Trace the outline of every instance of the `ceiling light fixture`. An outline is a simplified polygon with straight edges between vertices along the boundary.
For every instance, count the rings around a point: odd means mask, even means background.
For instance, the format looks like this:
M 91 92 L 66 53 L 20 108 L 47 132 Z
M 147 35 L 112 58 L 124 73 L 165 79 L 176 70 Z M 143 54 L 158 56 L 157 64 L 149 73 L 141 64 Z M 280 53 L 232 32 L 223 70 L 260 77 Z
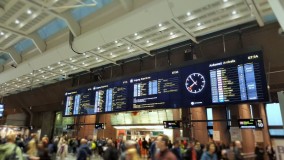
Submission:
M 234 15 L 238 13 L 236 11 L 232 11 L 233 16 Z
M 227 2 L 229 0 L 223 0 L 223 2 Z
M 47 67 L 50 69 L 50 66 Z
M 189 12 L 187 12 L 187 16 L 190 16 L 192 14 Z
M 58 62 L 59 66 L 61 63 L 62 62 Z
M 96 48 L 99 50 L 100 50 L 100 47 Z
M 84 64 L 86 63 L 82 62 L 83 65 L 86 65 Z
M 131 47 L 127 47 L 128 51 L 130 48 Z
M 139 34 L 135 33 L 134 35 L 137 36 Z
M 74 59 L 70 58 L 70 62 L 71 61 Z
M 170 32 L 171 37 L 173 34 L 173 32 Z
M 162 27 L 162 24 L 161 23 L 157 26 Z
M 201 25 L 200 21 L 198 24 L 197 22 L 197 26 L 201 26 Z
M 4 35 L 4 32 L 1 32 L 0 34 L 3 35 Z
M 17 18 L 15 21 L 16 24 L 19 24 L 20 22 Z
M 118 41 L 115 41 L 115 43 L 118 43 Z
M 83 53 L 83 55 L 86 55 L 86 53 Z
M 113 54 L 111 51 L 110 55 L 112 56 Z
M 149 43 L 151 41 L 147 40 L 146 42 Z
M 96 57 L 96 61 L 97 60 L 100 58 Z
M 27 14 L 32 14 L 32 12 L 29 8 L 27 11 Z

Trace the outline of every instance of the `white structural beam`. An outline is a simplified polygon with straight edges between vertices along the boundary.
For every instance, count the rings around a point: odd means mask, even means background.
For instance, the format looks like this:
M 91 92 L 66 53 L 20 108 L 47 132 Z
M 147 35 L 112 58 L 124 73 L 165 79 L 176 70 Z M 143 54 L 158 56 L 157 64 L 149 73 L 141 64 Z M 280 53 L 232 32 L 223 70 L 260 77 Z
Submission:
M 132 10 L 133 6 L 133 0 L 120 0 L 120 2 L 125 10 L 129 11 Z
M 36 35 L 36 33 L 29 35 L 24 34 L 13 29 L 9 28 L 6 27 L 1 25 L 0 28 L 3 30 L 14 34 L 28 39 L 31 39 L 35 45 L 41 53 L 45 51 L 46 50 L 46 46 L 45 42 Z
M 40 9 L 43 9 L 43 11 L 65 21 L 69 28 L 72 33 L 75 37 L 79 36 L 81 31 L 79 23 L 77 22 L 76 21 L 71 15 L 68 15 L 68 13 L 62 14 L 60 14 L 42 5 L 37 1 L 25 0 L 21 0 L 24 1 L 29 4 Z
M 184 34 L 190 39 L 194 42 L 197 43 L 198 43 L 196 39 L 193 35 L 193 34 L 189 32 L 186 28 L 186 27 L 179 23 L 178 24 L 178 20 L 176 19 L 171 19 L 170 23 L 174 26 L 180 31 Z
M 269 3 L 279 23 L 283 31 L 284 31 L 284 16 L 283 18 L 284 14 L 284 1 L 282 0 L 268 0 Z
M 116 65 L 118 65 L 117 62 L 106 57 L 96 53 L 92 51 L 88 51 L 87 54 L 89 52 L 94 55 L 98 57 L 107 61 Z
M 22 58 L 20 54 L 19 54 L 13 49 L 9 48 L 8 50 L 7 48 L 7 53 L 9 54 L 11 58 L 16 64 L 17 65 L 21 63 L 22 62 Z
M 261 15 L 258 10 L 253 0 L 246 0 L 246 2 L 250 9 L 252 14 L 255 16 L 257 22 L 260 27 L 264 26 L 264 22 Z
M 138 44 L 132 41 L 128 38 L 124 38 L 120 40 L 124 41 L 123 42 L 129 45 L 131 45 L 137 48 L 141 51 L 151 56 L 153 56 L 150 52 L 150 51 L 144 48 Z

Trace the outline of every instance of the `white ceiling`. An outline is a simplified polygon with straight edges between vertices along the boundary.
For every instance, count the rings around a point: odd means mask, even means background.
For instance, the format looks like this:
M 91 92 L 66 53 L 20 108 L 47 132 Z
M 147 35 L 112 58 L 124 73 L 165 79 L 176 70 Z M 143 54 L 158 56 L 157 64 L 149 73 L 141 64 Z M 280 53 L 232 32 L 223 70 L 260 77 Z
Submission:
M 0 54 L 9 54 L 12 58 L 3 65 L 0 75 L 0 95 L 5 96 L 28 90 L 48 84 L 57 82 L 68 75 L 84 71 L 89 71 L 89 69 L 109 64 L 117 65 L 117 61 L 140 55 L 145 53 L 150 55 L 150 51 L 156 49 L 169 45 L 190 39 L 197 43 L 196 37 L 201 36 L 224 29 L 249 22 L 255 21 L 261 26 L 265 25 L 269 21 L 269 17 L 274 17 L 272 10 L 266 0 L 204 0 L 200 1 L 192 0 L 147 0 L 143 1 L 137 0 L 114 0 L 109 4 L 78 22 L 71 15 L 71 10 L 85 4 L 80 0 L 1 0 L 0 5 L 5 9 L 0 11 L 0 33 L 4 31 L 4 35 L 0 35 Z M 36 31 L 56 18 L 58 18 L 65 21 L 68 27 L 45 40 L 41 39 Z M 34 47 L 20 54 L 16 52 L 13 46 L 22 39 L 30 39 L 34 42 Z M 74 37 L 73 47 L 76 51 L 84 54 L 76 54 L 70 48 L 68 40 L 69 30 L 73 33 Z M 10 67 L 14 63 L 18 68 Z M 15 23 L 18 19 L 19 24 Z M 29 14 L 29 10 L 33 13 Z

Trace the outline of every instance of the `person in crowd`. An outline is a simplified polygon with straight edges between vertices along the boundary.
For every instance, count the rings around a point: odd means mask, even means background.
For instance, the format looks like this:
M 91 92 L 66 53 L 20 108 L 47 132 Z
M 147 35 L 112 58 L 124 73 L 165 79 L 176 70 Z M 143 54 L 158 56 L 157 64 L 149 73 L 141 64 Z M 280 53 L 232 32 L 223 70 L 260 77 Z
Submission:
M 37 157 L 38 153 L 36 141 L 35 140 L 31 140 L 28 144 L 28 145 L 27 149 L 28 147 L 27 153 L 29 157 Z
M 51 160 L 51 156 L 50 158 L 48 147 L 47 148 L 48 143 L 46 143 L 46 139 L 41 141 L 38 143 L 38 157 L 40 157 L 40 160 Z
M 106 149 L 104 154 L 103 155 L 103 159 L 106 160 L 118 160 L 119 156 L 118 157 L 118 152 L 114 145 L 113 141 L 110 139 L 107 141 L 107 149 Z
M 137 150 L 136 145 L 137 145 L 136 141 L 130 140 L 129 140 L 125 142 L 125 151 L 121 153 L 120 158 L 120 160 L 135 160 L 140 157 Z M 134 151 L 137 153 L 132 152 Z
M 188 144 L 188 146 L 184 154 L 184 159 L 189 160 L 197 160 L 197 153 L 195 149 L 195 142 L 194 141 L 190 141 Z
M 98 152 L 101 157 L 103 153 L 103 150 L 104 142 L 102 138 L 99 138 L 97 142 L 98 148 Z
M 172 149 L 173 148 L 173 144 L 172 144 L 171 140 L 169 140 L 168 147 L 168 149 Z
M 159 150 L 159 152 L 156 156 L 155 159 L 158 160 L 177 160 L 177 157 L 168 149 L 169 137 L 166 135 L 159 135 L 157 138 L 156 142 L 156 146 Z
M 143 138 L 142 145 L 142 156 L 146 158 L 147 158 L 148 154 L 146 153 L 148 153 L 148 149 L 149 149 L 148 143 L 145 138 Z
M 143 139 L 139 138 L 137 143 L 139 147 L 139 154 L 142 155 L 142 148 L 143 150 L 142 144 L 142 140 Z
M 16 138 L 16 145 L 21 148 L 22 151 L 25 151 L 25 147 L 23 139 L 21 134 L 18 134 Z
M 200 160 L 203 153 L 203 150 L 202 150 L 200 142 L 196 141 L 195 144 L 195 150 L 197 154 L 197 160 Z
M 235 160 L 242 160 L 243 159 L 242 156 L 241 151 L 242 153 L 242 145 L 240 141 L 235 141 L 234 144 L 234 150 Z
M 206 150 L 208 150 L 202 154 L 201 159 L 202 160 L 218 160 L 216 153 L 216 147 L 214 143 L 210 142 L 207 146 Z
M 6 143 L 0 146 L 0 160 L 13 159 L 21 160 L 25 159 L 23 157 L 22 151 L 15 143 L 16 138 L 15 134 L 8 134 L 6 137 Z
M 64 160 L 67 156 L 68 152 L 68 149 L 67 140 L 63 139 L 61 145 L 58 149 L 57 154 L 60 158 L 60 160 Z
M 270 160 L 275 160 L 276 158 L 275 152 L 272 146 L 270 145 L 269 144 L 266 148 L 266 151 L 268 155 L 269 159 Z
M 157 160 L 155 159 L 156 151 L 156 143 L 154 138 L 153 140 L 150 147 L 149 152 L 149 156 L 151 160 Z
M 78 160 L 87 160 L 92 154 L 92 153 L 87 144 L 87 140 L 83 138 L 84 139 L 81 139 L 80 143 L 81 145 L 78 150 L 77 159 Z
M 175 141 L 173 144 L 173 148 L 171 149 L 173 153 L 174 153 L 177 158 L 177 160 L 182 160 L 182 156 L 180 148 L 180 144 L 179 141 Z
M 122 153 L 126 151 L 126 142 L 125 144 L 124 140 L 120 140 L 119 147 L 119 153 Z M 136 144 L 136 143 L 135 142 L 135 144 Z
M 256 143 L 255 150 L 256 160 L 264 160 L 264 153 L 265 153 L 264 149 L 261 145 L 260 143 Z

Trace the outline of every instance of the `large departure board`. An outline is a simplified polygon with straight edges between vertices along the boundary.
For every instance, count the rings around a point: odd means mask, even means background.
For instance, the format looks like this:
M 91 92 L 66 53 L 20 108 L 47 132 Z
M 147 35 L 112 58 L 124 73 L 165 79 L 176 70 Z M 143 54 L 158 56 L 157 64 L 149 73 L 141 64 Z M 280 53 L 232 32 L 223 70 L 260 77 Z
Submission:
M 195 106 L 202 106 L 252 102 L 261 102 L 268 101 L 268 94 L 265 74 L 263 62 L 263 56 L 261 51 L 257 51 L 249 53 L 221 59 L 201 62 L 193 64 L 189 64 L 166 70 L 139 75 L 108 82 L 103 82 L 67 92 L 65 96 L 65 116 L 77 115 L 94 114 L 125 111 L 166 108 L 179 108 Z

